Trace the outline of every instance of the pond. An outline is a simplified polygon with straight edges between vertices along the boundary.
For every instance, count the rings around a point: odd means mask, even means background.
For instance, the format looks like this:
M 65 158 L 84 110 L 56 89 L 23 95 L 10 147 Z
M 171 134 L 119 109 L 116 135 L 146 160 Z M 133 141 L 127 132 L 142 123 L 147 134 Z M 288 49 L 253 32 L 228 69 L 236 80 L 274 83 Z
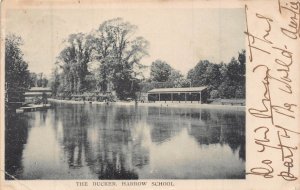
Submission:
M 182 108 L 118 105 L 100 105 L 84 104 L 80 105 L 68 104 L 54 104 L 53 108 L 46 111 L 29 112 L 22 114 L 7 114 L 5 136 L 5 159 L 6 179 L 137 179 L 245 179 L 245 111 L 191 108 Z

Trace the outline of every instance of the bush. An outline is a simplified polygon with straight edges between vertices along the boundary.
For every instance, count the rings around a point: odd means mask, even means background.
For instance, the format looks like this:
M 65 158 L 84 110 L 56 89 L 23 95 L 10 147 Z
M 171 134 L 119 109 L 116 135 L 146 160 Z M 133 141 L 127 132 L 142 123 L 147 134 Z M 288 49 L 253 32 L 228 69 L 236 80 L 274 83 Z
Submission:
M 210 93 L 210 98 L 213 99 L 219 98 L 219 94 L 218 90 L 212 90 Z
M 245 87 L 244 86 L 241 86 L 237 87 L 237 88 L 235 92 L 235 97 L 238 98 L 245 98 Z

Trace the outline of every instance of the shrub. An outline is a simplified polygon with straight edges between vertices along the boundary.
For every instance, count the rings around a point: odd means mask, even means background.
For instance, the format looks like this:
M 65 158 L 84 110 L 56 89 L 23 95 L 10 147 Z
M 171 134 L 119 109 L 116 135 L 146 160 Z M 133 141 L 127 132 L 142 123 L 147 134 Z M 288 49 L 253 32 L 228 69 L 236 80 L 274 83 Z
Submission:
M 213 99 L 219 98 L 219 94 L 218 90 L 212 90 L 210 93 L 210 98 Z

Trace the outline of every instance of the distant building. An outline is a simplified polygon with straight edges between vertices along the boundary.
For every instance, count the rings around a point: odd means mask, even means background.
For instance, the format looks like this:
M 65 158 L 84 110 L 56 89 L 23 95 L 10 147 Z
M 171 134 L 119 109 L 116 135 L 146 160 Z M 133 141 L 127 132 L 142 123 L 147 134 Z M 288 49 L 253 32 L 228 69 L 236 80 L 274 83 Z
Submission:
M 33 87 L 31 88 L 27 91 L 26 91 L 24 95 L 25 97 L 25 102 L 32 102 L 37 99 L 42 99 L 44 93 L 48 98 L 51 97 L 52 93 L 51 88 L 43 87 Z
M 203 86 L 204 87 L 199 87 L 179 88 L 158 88 L 148 91 L 148 102 L 157 102 L 155 101 L 163 102 L 167 102 L 188 103 L 204 103 L 207 101 L 208 95 L 207 91 L 207 87 Z

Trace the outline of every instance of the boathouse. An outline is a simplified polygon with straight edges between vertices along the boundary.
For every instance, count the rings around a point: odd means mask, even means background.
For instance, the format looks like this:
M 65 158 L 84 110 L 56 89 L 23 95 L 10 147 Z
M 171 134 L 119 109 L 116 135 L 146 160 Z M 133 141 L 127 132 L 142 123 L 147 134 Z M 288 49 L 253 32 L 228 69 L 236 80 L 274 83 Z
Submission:
M 204 87 L 198 87 L 178 88 L 158 88 L 148 91 L 148 102 L 158 102 L 156 101 L 168 103 L 166 102 L 185 103 L 203 103 L 207 102 L 208 95 L 207 91 L 207 87 L 203 86 Z
M 24 95 L 25 97 L 25 102 L 31 102 L 38 98 L 39 99 L 40 99 L 45 95 L 49 98 L 52 94 L 51 88 L 43 87 L 33 87 L 31 88 L 27 91 L 26 91 Z

